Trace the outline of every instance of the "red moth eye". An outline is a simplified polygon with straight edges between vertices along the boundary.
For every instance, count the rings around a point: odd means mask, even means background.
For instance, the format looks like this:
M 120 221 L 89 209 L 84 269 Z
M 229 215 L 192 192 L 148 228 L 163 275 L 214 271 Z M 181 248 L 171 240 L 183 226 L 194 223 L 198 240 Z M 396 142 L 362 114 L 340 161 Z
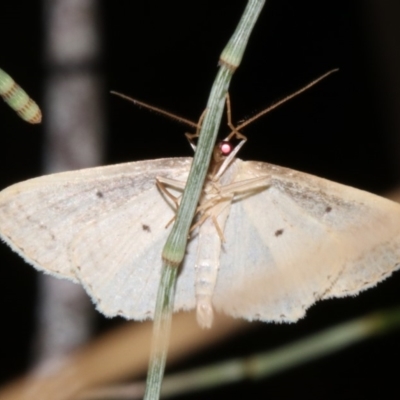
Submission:
M 233 148 L 232 144 L 230 142 L 226 141 L 222 141 L 219 146 L 221 152 L 223 156 L 227 156 L 232 152 Z

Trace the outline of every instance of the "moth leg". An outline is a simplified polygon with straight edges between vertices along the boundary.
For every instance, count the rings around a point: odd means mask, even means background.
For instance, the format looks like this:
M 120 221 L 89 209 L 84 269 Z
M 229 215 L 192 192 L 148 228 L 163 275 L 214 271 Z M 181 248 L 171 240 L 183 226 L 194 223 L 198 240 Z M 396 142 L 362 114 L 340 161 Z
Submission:
M 233 196 L 240 193 L 244 193 L 249 192 L 256 191 L 263 188 L 267 188 L 270 183 L 268 179 L 264 175 L 259 177 L 247 179 L 237 182 L 226 185 L 219 188 L 219 196 L 225 197 L 231 195 Z
M 219 192 L 214 194 L 213 194 L 208 198 L 207 199 L 202 201 L 198 206 L 196 210 L 196 214 L 200 214 L 198 213 L 210 215 L 212 214 L 208 211 L 215 207 L 220 203 L 228 200 L 230 201 L 232 197 L 232 193 L 225 193 L 223 194 Z
M 210 180 L 209 183 L 213 190 L 219 194 L 221 193 L 221 184 L 217 181 Z M 210 193 L 210 190 L 207 190 L 207 188 L 205 188 L 205 192 L 208 193 Z
M 173 180 L 167 178 L 161 177 L 157 177 L 156 180 L 156 184 L 161 193 L 163 194 L 172 201 L 175 207 L 175 214 L 179 206 L 180 196 L 179 197 L 175 196 L 169 191 L 168 192 L 167 186 L 176 187 L 174 188 L 180 189 L 184 189 L 186 183 L 181 181 Z M 168 228 L 175 219 L 175 215 L 171 220 L 170 219 L 164 228 Z
M 269 183 L 265 176 L 259 177 L 244 180 L 223 186 L 222 186 L 217 182 L 211 182 L 213 189 L 217 192 L 212 194 L 208 193 L 210 197 L 201 203 L 196 210 L 196 215 L 200 213 L 200 218 L 191 227 L 190 232 L 202 225 L 207 218 L 211 218 L 222 242 L 225 242 L 223 232 L 218 223 L 217 216 L 229 205 L 236 194 L 243 193 L 250 193 L 267 187 Z
M 208 205 L 209 202 L 206 203 L 208 204 L 204 206 L 202 205 L 198 206 L 196 210 L 195 215 L 196 215 L 200 214 L 200 218 L 192 225 L 189 231 L 190 233 L 194 231 L 196 228 L 200 226 L 209 218 L 210 214 L 202 211 L 204 210 L 211 207 L 211 206 Z
M 225 238 L 222 230 L 218 223 L 216 215 L 212 215 L 211 218 L 214 225 L 216 229 L 221 242 L 222 243 L 226 243 Z M 221 211 L 222 213 L 222 210 Z
M 206 202 L 197 208 L 196 213 L 201 213 L 200 219 L 191 227 L 190 232 L 191 232 L 195 229 L 201 225 L 209 218 L 211 218 L 221 242 L 225 242 L 225 238 L 222 230 L 218 222 L 217 217 L 231 202 L 233 195 L 229 195 L 224 198 L 215 198 L 210 199 Z M 207 210 L 204 213 L 203 210 Z
M 162 194 L 163 194 L 172 201 L 175 207 L 175 211 L 176 213 L 180 203 L 180 197 L 175 196 L 166 188 L 169 186 L 179 189 L 183 190 L 186 184 L 186 182 L 171 179 L 163 177 L 156 177 L 156 184 Z M 194 230 L 199 226 L 209 217 L 209 213 L 203 213 L 203 211 L 212 208 L 219 199 L 214 197 L 208 200 L 203 204 L 198 206 L 196 210 L 196 215 L 200 213 L 203 214 L 199 220 L 191 227 L 190 232 Z M 171 220 L 170 219 L 164 228 L 168 228 L 175 219 L 175 215 Z M 217 231 L 222 233 L 221 229 L 218 226 Z M 223 236 L 219 235 L 221 239 Z
M 217 215 L 205 214 L 203 214 L 199 220 L 194 224 L 192 226 L 190 229 L 190 233 L 205 222 L 210 217 L 216 229 L 221 242 L 225 242 L 225 238 L 222 230 L 218 223 L 217 219 Z
M 219 225 L 216 217 L 229 205 L 236 194 L 241 193 L 249 193 L 267 187 L 269 184 L 265 177 L 258 177 L 244 180 L 224 186 L 220 186 L 217 182 L 213 186 L 217 192 L 211 197 L 198 206 L 196 210 L 196 214 L 201 214 L 200 219 L 191 227 L 190 232 L 202 225 L 207 218 L 211 218 L 216 229 L 221 242 L 225 242 L 223 231 Z
M 175 206 L 175 210 L 177 210 L 179 206 L 179 201 L 180 197 L 177 197 L 172 194 L 167 188 L 166 185 L 168 185 L 168 183 L 165 178 L 161 178 L 157 177 L 156 180 L 156 184 L 159 190 L 173 202 Z M 185 183 L 182 182 L 184 186 Z M 179 182 L 180 183 L 181 182 L 177 181 L 175 182 Z
M 197 207 L 196 211 L 196 215 L 200 213 L 200 218 L 191 226 L 190 231 L 190 232 L 194 231 L 197 227 L 201 226 L 209 217 L 213 218 L 213 217 L 210 212 L 207 212 L 214 207 L 214 204 L 216 199 L 214 198 L 215 199 L 211 199 L 204 204 Z M 217 231 L 222 233 L 221 229 L 218 227 Z M 204 210 L 207 210 L 205 213 Z M 219 235 L 220 237 L 221 239 L 221 235 Z
M 207 214 L 203 214 L 197 222 L 192 225 L 189 232 L 191 233 L 193 231 L 198 227 L 203 224 L 205 220 L 209 217 Z M 198 212 L 199 211 L 196 211 L 196 215 Z
M 176 217 L 175 215 L 174 217 L 173 217 L 169 220 L 165 226 L 165 229 L 167 229 L 174 221 Z
M 185 133 L 185 135 L 191 146 L 194 151 L 196 150 L 196 146 L 193 142 L 193 139 L 198 138 L 200 133 L 201 126 L 207 110 L 206 108 L 202 113 L 199 119 L 196 130 L 196 133 L 193 134 L 189 133 Z
M 269 186 L 269 180 L 264 176 L 259 177 L 247 179 L 237 182 L 222 186 L 218 182 L 210 181 L 209 183 L 215 191 L 214 193 L 206 192 L 209 198 L 201 204 L 198 207 L 196 212 L 203 212 L 214 207 L 219 203 L 227 200 L 231 200 L 236 194 L 255 191 Z

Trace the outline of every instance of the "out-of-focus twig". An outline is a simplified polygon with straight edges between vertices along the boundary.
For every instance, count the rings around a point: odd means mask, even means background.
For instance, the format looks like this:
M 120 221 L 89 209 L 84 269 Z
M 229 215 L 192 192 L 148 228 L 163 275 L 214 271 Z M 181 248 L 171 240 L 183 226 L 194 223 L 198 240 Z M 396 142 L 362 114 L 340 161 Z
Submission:
M 161 396 L 165 398 L 195 391 L 208 389 L 247 379 L 255 379 L 266 378 L 309 361 L 323 357 L 334 352 L 339 351 L 356 343 L 374 336 L 387 333 L 400 328 L 400 307 L 376 312 L 363 317 L 331 327 L 323 331 L 277 349 L 245 358 L 235 359 L 165 377 L 161 391 Z M 144 385 L 141 381 L 135 384 L 111 387 L 90 391 L 79 397 L 79 400 L 134 399 L 141 398 Z
M 93 166 L 101 163 L 103 148 L 104 115 L 101 98 L 102 79 L 98 69 L 101 48 L 98 25 L 98 2 L 91 0 L 43 0 L 45 43 L 45 63 L 47 68 L 44 102 L 46 140 L 45 138 L 44 155 L 45 173 L 50 173 Z M 53 361 L 85 342 L 91 335 L 91 319 L 93 307 L 81 286 L 41 274 L 38 279 L 39 291 L 37 326 L 35 345 L 35 364 L 49 362 L 49 368 L 53 365 Z M 44 366 L 43 372 L 49 369 Z
M 76 399 L 78 394 L 83 390 L 105 385 L 122 379 L 139 377 L 145 373 L 147 367 L 150 348 L 151 330 L 151 322 L 144 323 L 129 323 L 103 336 L 60 360 L 57 364 L 53 364 L 45 374 L 40 371 L 33 371 L 28 375 L 9 384 L 0 390 L 0 400 L 25 400 L 29 399 L 52 400 L 63 400 Z M 170 363 L 180 360 L 188 355 L 220 341 L 235 332 L 256 325 L 222 316 L 216 318 L 213 328 L 205 331 L 198 327 L 193 313 L 181 313 L 174 316 L 170 347 L 168 358 Z

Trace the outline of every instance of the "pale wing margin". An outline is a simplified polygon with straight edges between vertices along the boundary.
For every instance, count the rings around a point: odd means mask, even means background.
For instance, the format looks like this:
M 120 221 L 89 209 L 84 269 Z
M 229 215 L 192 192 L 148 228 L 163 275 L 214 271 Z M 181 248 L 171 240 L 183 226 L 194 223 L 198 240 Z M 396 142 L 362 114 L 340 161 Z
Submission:
M 142 161 L 66 172 L 40 177 L 13 185 L 0 192 L 0 236 L 15 251 L 36 268 L 52 275 L 77 281 L 76 266 L 72 263 L 68 252 L 71 241 L 91 222 L 102 218 L 110 212 L 124 206 L 131 200 L 147 191 L 154 190 L 156 176 L 165 176 L 174 179 L 177 169 L 190 169 L 192 158 L 170 158 L 164 159 Z
M 355 294 L 374 285 L 388 276 L 400 266 L 400 205 L 372 194 L 310 175 L 265 163 L 243 162 L 237 180 L 265 175 L 270 185 L 264 190 L 255 192 L 242 199 L 236 199 L 232 205 L 224 233 L 227 242 L 221 253 L 221 264 L 213 300 L 216 308 L 234 316 L 254 320 L 285 322 L 294 322 L 303 317 L 307 309 L 319 299 Z

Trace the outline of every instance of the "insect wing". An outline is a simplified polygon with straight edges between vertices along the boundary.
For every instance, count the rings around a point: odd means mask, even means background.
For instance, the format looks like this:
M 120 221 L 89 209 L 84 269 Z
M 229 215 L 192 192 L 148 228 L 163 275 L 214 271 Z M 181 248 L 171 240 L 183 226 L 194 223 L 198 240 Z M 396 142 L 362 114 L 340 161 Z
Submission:
M 265 174 L 270 186 L 266 189 L 251 193 L 246 197 L 233 202 L 224 233 L 226 240 L 221 252 L 221 264 L 213 299 L 216 308 L 234 316 L 254 320 L 285 322 L 294 322 L 305 315 L 306 310 L 319 299 L 353 295 L 378 283 L 399 268 L 400 254 L 400 208 L 398 204 L 366 192 L 303 173 L 265 163 L 243 162 L 237 179 L 247 179 Z
M 70 254 L 77 271 L 78 278 L 92 298 L 99 310 L 107 316 L 119 315 L 129 319 L 141 320 L 153 318 L 162 265 L 161 254 L 171 228 L 165 226 L 175 217 L 175 210 L 163 199 L 154 182 L 152 186 L 139 193 L 123 205 L 86 225 L 82 231 L 75 237 L 70 246 Z M 187 256 L 181 268 L 178 279 L 175 303 L 175 310 L 193 308 L 195 304 L 194 285 L 194 266 L 197 242 L 195 234 L 187 250 Z M 174 173 L 165 176 L 186 182 L 190 164 L 186 163 L 184 168 L 174 169 Z
M 135 198 L 143 199 L 143 192 L 152 197 L 156 196 L 160 204 L 166 203 L 156 189 L 155 178 L 159 175 L 174 178 L 178 171 L 188 171 L 192 158 L 175 158 L 144 161 L 73 171 L 40 177 L 13 185 L 0 192 L 0 235 L 8 244 L 28 262 L 38 269 L 56 276 L 77 281 L 77 266 L 71 257 L 71 243 L 94 221 L 100 221 L 110 213 L 129 204 L 143 209 L 146 205 L 134 203 Z M 110 238 L 119 234 L 110 230 L 108 234 Z M 147 212 L 152 213 L 154 209 L 149 208 Z M 89 238 L 85 241 L 89 246 Z

